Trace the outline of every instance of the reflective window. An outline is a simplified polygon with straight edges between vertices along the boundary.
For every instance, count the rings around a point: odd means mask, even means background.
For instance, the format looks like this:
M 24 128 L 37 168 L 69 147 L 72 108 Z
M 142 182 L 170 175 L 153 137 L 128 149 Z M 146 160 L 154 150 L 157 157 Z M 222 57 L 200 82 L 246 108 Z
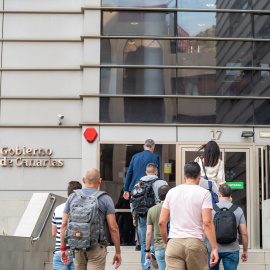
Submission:
M 125 39 L 101 39 L 101 64 L 113 64 L 140 65 L 176 65 L 176 42 L 168 40 L 159 40 Z
M 270 97 L 270 71 L 268 70 L 264 71 L 254 71 L 253 76 L 254 91 L 256 96 L 261 96 Z M 269 65 L 268 66 L 269 68 Z
M 103 123 L 176 123 L 176 99 L 170 98 L 106 98 L 101 97 L 100 100 L 100 122 Z
M 240 1 L 238 0 L 207 0 L 209 1 L 201 0 L 179 0 L 177 1 L 179 9 L 180 8 L 200 9 L 247 9 L 251 9 L 251 7 L 249 3 L 251 1 L 247 0 Z M 255 1 L 260 1 L 258 0 L 252 0 Z M 262 0 L 265 1 L 267 0 Z
M 270 10 L 270 2 L 267 0 L 252 0 L 252 5 L 254 10 Z
M 268 100 L 255 100 L 254 103 L 254 111 L 255 123 L 253 124 L 260 125 L 269 125 L 270 123 L 270 101 Z
M 124 11 L 103 11 L 103 28 L 102 35 L 133 35 L 162 36 L 175 36 L 174 27 L 174 13 L 170 12 L 146 12 Z
M 101 68 L 101 85 L 100 89 L 101 94 L 126 94 L 149 95 L 168 95 L 175 94 L 176 90 L 176 69 L 139 69 L 117 68 Z
M 254 66 L 257 66 L 263 68 L 269 68 L 270 61 L 270 57 L 269 42 L 254 42 L 254 62 Z
M 186 124 L 253 124 L 253 115 L 252 100 L 246 100 L 224 99 L 182 99 L 178 98 L 178 114 L 177 118 L 179 123 Z
M 177 87 L 177 93 L 183 95 L 206 95 L 233 96 L 247 96 L 253 94 L 251 80 L 252 82 L 252 71 L 230 70 L 215 70 L 193 69 L 178 69 L 177 74 L 178 74 Z
M 102 0 L 102 6 L 105 7 L 129 7 L 140 7 L 166 8 L 175 8 L 176 6 L 176 0 L 146 0 L 148 1 L 142 0 Z
M 255 38 L 265 38 L 269 39 L 270 37 L 270 18 L 269 14 L 265 15 L 262 14 L 258 15 L 254 15 L 254 26 Z

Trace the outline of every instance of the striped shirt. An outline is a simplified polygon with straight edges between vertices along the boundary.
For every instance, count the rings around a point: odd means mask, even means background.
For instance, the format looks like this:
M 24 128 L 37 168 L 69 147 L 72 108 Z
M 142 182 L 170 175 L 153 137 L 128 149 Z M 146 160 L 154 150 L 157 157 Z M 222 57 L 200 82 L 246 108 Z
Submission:
M 60 236 L 60 232 L 62 224 L 63 211 L 65 206 L 65 203 L 64 203 L 55 208 L 55 210 L 52 219 L 52 225 L 57 227 L 56 240 L 55 244 L 55 248 L 54 253 L 56 252 L 60 252 L 61 241 Z M 67 244 L 67 249 L 69 249 L 69 247 Z

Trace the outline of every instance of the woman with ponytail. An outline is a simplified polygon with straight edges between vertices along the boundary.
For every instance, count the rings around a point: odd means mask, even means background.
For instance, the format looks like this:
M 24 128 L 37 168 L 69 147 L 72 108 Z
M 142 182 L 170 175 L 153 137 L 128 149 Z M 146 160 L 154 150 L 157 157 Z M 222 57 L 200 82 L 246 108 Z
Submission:
M 197 156 L 201 150 L 204 150 L 203 158 L 202 160 L 199 156 L 194 160 L 200 165 L 201 169 L 201 174 L 203 178 L 205 175 L 202 163 L 203 161 L 205 168 L 206 174 L 208 178 L 208 180 L 210 180 L 216 183 L 218 187 L 222 184 L 226 183 L 225 179 L 223 162 L 220 158 L 220 150 L 218 144 L 214 141 L 209 141 L 208 143 L 201 146 L 196 154 Z

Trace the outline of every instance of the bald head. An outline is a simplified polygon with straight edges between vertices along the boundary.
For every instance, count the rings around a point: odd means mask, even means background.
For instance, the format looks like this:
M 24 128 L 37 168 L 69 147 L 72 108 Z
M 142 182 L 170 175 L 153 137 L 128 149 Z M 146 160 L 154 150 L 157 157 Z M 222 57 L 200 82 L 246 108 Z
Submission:
M 93 168 L 91 168 L 87 170 L 85 176 L 85 183 L 88 184 L 98 184 L 99 182 L 100 177 L 100 173 L 97 169 Z

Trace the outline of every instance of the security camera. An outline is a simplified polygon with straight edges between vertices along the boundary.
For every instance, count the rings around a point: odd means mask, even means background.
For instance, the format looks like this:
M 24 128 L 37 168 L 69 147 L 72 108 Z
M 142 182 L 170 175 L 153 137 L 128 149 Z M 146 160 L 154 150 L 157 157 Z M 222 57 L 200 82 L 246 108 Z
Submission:
M 62 125 L 62 121 L 64 118 L 64 116 L 60 114 L 58 114 L 59 122 L 58 120 L 58 125 Z

